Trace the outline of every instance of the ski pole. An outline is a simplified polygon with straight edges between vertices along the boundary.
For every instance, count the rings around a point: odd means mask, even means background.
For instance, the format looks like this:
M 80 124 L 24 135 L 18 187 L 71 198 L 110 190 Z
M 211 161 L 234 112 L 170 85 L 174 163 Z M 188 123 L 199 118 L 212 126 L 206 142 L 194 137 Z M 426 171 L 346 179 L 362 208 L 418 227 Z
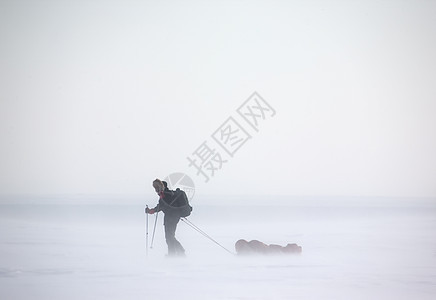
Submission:
M 156 226 L 159 212 L 156 213 L 156 214 L 154 226 L 153 231 L 151 243 L 150 250 L 151 248 L 152 250 L 154 241 Z
M 146 255 L 148 258 L 148 228 L 149 224 L 148 219 L 148 205 L 146 205 Z

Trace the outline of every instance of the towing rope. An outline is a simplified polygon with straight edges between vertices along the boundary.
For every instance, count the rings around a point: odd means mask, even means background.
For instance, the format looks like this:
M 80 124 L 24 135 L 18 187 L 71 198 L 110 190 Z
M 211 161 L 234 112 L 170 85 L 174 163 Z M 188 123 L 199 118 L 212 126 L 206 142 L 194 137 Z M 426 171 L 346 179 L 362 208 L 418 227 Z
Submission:
M 225 250 L 229 253 L 233 255 L 236 254 L 226 248 L 211 237 L 197 226 L 187 219 L 183 217 L 180 219 L 186 224 L 210 240 Z

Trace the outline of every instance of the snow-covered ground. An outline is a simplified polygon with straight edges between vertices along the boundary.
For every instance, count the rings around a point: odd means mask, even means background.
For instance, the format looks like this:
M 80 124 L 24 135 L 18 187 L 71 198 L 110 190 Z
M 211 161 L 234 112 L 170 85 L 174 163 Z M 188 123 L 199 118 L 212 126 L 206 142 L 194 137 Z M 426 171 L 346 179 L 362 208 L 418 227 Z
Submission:
M 374 199 L 366 201 L 352 199 L 340 201 L 313 198 L 309 201 L 290 199 L 265 205 L 241 201 L 231 205 L 227 202 L 221 204 L 217 201 L 194 202 L 194 213 L 189 219 L 225 247 L 234 252 L 234 243 L 241 238 L 278 244 L 297 243 L 303 247 L 302 255 L 262 257 L 239 257 L 230 254 L 183 223 L 179 224 L 177 236 L 186 249 L 187 258 L 165 258 L 166 249 L 162 226 L 162 215 L 159 216 L 154 245 L 146 257 L 144 203 L 98 202 L 83 204 L 54 204 L 32 201 L 15 204 L 0 203 L 0 299 L 225 299 L 436 299 L 436 204 L 434 200 Z M 149 217 L 149 234 L 150 242 L 155 215 Z

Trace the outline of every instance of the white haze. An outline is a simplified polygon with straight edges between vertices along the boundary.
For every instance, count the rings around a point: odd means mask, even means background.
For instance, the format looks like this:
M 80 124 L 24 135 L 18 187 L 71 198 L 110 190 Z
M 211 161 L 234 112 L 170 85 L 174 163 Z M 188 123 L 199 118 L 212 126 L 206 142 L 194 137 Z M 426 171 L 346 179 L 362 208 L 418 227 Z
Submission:
M 151 180 L 176 172 L 184 172 L 193 178 L 201 194 L 265 194 L 316 195 L 436 196 L 436 120 L 435 116 L 436 58 L 436 3 L 432 1 L 70 1 L 17 1 L 0 2 L 0 191 L 4 194 L 144 194 L 152 197 Z M 188 164 L 187 157 L 217 129 L 256 90 L 277 112 L 275 117 L 267 120 L 249 142 L 206 184 Z
M 228 206 L 219 205 L 219 199 L 214 199 L 216 204 L 205 205 L 197 204 L 189 220 L 229 250 L 234 251 L 234 243 L 239 239 L 257 239 L 267 243 L 282 244 L 297 243 L 303 247 L 302 255 L 258 257 L 238 257 L 230 254 L 182 222 L 178 225 L 177 236 L 186 249 L 187 258 L 167 258 L 161 214 L 158 219 L 153 247 L 146 257 L 145 240 L 145 221 L 142 199 L 128 199 L 130 204 L 126 205 L 123 199 L 113 200 L 111 205 L 92 204 L 80 205 L 64 200 L 63 204 L 54 204 L 42 199 L 36 204 L 28 199 L 22 199 L 20 204 L 2 204 L 0 212 L 0 299 L 82 299 L 333 299 L 379 299 L 406 300 L 410 299 L 431 300 L 436 294 L 436 207 L 434 202 L 415 199 L 407 200 L 372 198 L 341 202 L 323 198 L 297 199 L 283 197 L 272 206 L 235 204 Z M 149 216 L 149 240 L 150 244 L 155 216 Z
M 48 1 L 0 0 L 0 299 L 106 299 L 424 299 L 434 299 L 436 294 L 436 54 L 436 1 L 145 1 Z M 174 172 L 184 172 L 195 181 L 194 211 L 189 219 L 231 251 L 237 239 L 256 239 L 269 244 L 297 243 L 304 248 L 301 256 L 235 257 L 181 222 L 176 234 L 188 252 L 185 259 L 167 259 L 161 214 L 157 223 L 155 244 L 146 257 L 144 205 L 154 206 L 158 200 L 150 182 L 157 177 L 162 178 Z M 258 133 L 247 127 L 252 137 L 206 184 L 186 159 L 204 142 L 216 131 L 255 90 L 275 109 L 277 115 L 262 122 Z M 150 216 L 150 240 L 154 217 Z

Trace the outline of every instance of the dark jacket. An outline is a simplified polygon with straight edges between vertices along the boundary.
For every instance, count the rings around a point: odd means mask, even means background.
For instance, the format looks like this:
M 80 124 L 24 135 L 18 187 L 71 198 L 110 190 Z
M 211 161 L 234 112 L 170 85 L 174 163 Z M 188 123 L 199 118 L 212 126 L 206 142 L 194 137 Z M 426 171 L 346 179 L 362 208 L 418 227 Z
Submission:
M 160 195 L 159 203 L 154 209 L 156 212 L 163 211 L 166 215 L 175 217 L 186 216 L 187 211 L 191 211 L 192 209 L 187 200 L 186 194 L 182 191 L 178 189 L 176 191 L 172 191 L 166 188 Z

